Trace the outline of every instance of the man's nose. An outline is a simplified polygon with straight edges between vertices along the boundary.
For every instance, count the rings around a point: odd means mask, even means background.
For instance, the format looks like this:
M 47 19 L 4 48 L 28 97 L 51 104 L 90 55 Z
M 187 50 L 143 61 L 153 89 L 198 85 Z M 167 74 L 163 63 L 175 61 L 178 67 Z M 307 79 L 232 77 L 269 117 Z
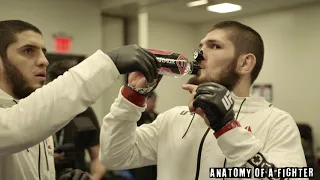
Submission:
M 47 67 L 49 64 L 49 62 L 45 55 L 46 54 L 42 54 L 39 58 L 37 62 L 37 65 Z

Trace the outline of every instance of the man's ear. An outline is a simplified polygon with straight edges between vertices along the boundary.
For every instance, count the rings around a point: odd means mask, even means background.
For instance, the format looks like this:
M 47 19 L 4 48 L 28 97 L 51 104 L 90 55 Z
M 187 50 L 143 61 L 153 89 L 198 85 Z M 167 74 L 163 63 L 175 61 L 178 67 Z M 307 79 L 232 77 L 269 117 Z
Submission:
M 256 64 L 256 58 L 254 54 L 250 53 L 249 54 L 241 55 L 240 56 L 238 60 L 237 68 L 237 72 L 240 74 L 244 75 L 246 74 L 250 74 L 255 66 Z

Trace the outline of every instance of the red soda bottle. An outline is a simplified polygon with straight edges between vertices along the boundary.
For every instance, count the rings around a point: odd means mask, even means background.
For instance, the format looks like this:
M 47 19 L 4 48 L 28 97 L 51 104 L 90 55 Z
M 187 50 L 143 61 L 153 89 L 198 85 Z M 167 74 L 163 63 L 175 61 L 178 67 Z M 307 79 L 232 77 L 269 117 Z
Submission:
M 199 66 L 197 62 L 195 61 L 189 61 L 183 54 L 177 53 L 161 50 L 151 49 L 147 49 L 152 53 L 153 53 L 160 64 L 160 69 L 159 67 L 158 72 L 159 74 L 173 77 L 180 77 L 187 74 L 197 74 L 197 73 Z

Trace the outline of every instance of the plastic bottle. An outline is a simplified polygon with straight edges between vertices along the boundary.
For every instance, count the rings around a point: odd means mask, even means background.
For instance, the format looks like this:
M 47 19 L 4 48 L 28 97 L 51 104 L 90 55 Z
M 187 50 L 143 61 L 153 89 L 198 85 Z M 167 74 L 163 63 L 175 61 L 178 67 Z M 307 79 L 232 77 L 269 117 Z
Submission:
M 173 77 L 180 77 L 189 74 L 197 74 L 199 67 L 198 63 L 195 61 L 189 61 L 184 55 L 167 51 L 162 50 L 148 49 L 148 51 L 152 52 L 155 56 L 160 64 L 161 67 L 157 70 L 159 74 Z

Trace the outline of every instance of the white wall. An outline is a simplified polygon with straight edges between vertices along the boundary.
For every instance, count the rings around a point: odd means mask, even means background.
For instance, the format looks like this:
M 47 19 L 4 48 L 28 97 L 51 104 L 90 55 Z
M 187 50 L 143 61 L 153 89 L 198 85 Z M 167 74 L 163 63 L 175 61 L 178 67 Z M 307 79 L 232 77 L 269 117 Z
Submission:
M 97 1 L 79 0 L 71 0 L 65 1 L 61 0 L 49 1 L 30 0 L 26 1 L 22 0 L 17 0 L 13 1 L 7 0 L 2 2 L 0 9 L 0 20 L 19 19 L 27 21 L 39 27 L 43 32 L 48 51 L 54 51 L 54 42 L 52 38 L 52 34 L 58 32 L 65 32 L 73 36 L 73 42 L 72 53 L 87 54 L 92 53 L 101 47 L 101 29 L 100 10 Z
M 317 114 L 319 107 L 320 95 L 318 94 L 320 87 L 318 77 L 320 77 L 319 69 L 320 65 L 319 57 L 320 55 L 319 49 L 320 41 L 320 26 L 319 22 L 320 12 L 320 5 L 304 7 L 299 9 L 288 10 L 250 17 L 235 19 L 252 27 L 258 31 L 264 39 L 266 51 L 264 66 L 260 76 L 257 80 L 257 83 L 272 83 L 274 88 L 274 104 L 280 108 L 285 110 L 291 113 L 297 122 L 309 123 L 313 128 L 313 134 L 315 135 L 317 146 L 320 146 L 320 131 L 316 131 L 320 126 L 320 120 Z M 205 35 L 208 29 L 212 26 L 214 22 L 208 22 L 200 26 L 197 30 L 197 39 Z
M 191 25 L 174 22 L 157 20 L 151 19 L 149 22 L 149 48 L 159 49 L 171 51 L 184 54 L 186 57 L 191 58 L 193 57 L 193 51 L 197 46 L 197 44 L 194 44 L 195 40 L 195 35 L 196 31 Z M 179 78 L 175 78 L 163 76 L 161 81 L 156 90 L 158 97 L 157 107 L 156 109 L 160 112 L 162 112 L 176 106 L 187 105 L 189 100 L 189 93 L 181 89 L 181 85 L 187 81 L 191 77 L 189 76 Z
M 138 22 L 137 18 L 131 18 L 130 20 L 129 18 L 128 25 L 128 44 L 139 44 L 138 35 Z
M 111 17 L 103 17 L 102 20 L 102 51 L 107 52 L 124 45 L 124 27 L 123 20 L 119 18 Z M 102 119 L 106 114 L 110 112 L 110 109 L 111 105 L 114 101 L 118 94 L 120 88 L 123 84 L 124 81 L 122 76 L 104 93 L 102 98 L 100 98 L 101 103 L 100 110 L 100 117 L 101 121 Z

